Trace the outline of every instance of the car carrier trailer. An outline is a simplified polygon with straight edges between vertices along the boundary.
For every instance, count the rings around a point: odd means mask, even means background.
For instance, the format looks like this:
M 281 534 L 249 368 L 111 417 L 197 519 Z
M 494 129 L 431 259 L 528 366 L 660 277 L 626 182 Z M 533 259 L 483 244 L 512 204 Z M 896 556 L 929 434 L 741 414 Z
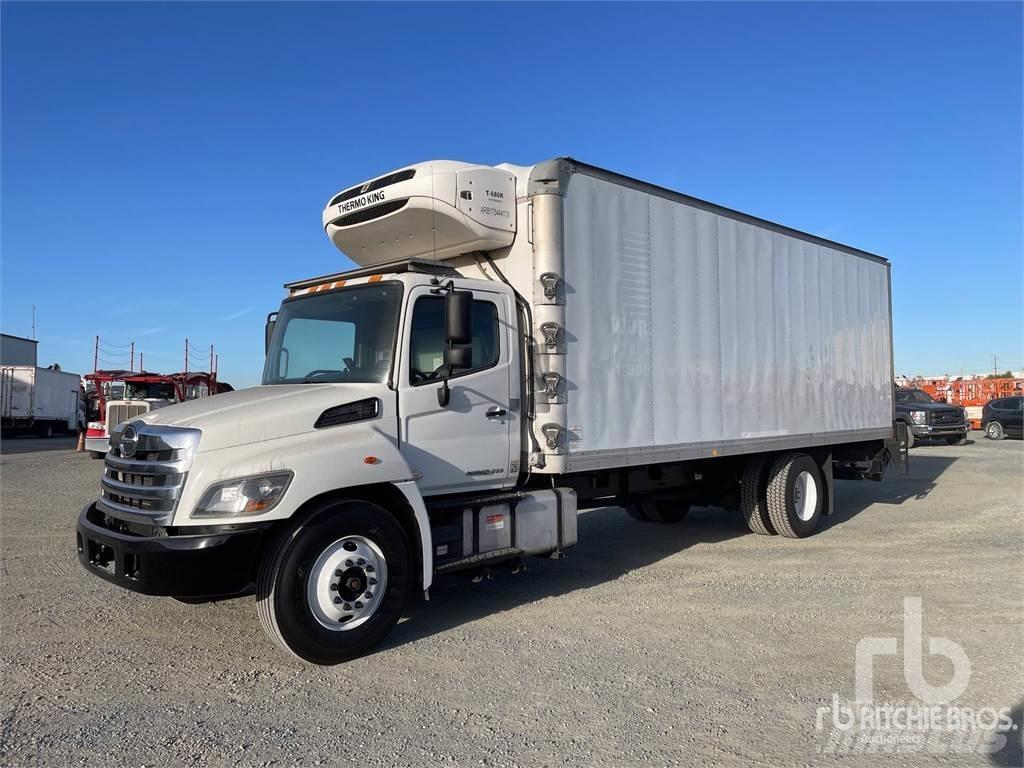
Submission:
M 887 464 L 905 462 L 894 426 L 890 265 L 881 257 L 566 158 L 531 166 L 482 166 L 442 160 L 409 166 L 345 189 L 329 201 L 322 215 L 326 234 L 360 268 L 287 284 L 281 308 L 267 318 L 263 386 L 151 411 L 114 429 L 99 497 L 81 511 L 77 535 L 80 560 L 91 571 L 130 590 L 197 600 L 255 590 L 260 621 L 279 646 L 313 663 L 336 663 L 365 652 L 391 631 L 410 592 L 427 593 L 436 574 L 514 563 L 527 555 L 558 556 L 576 543 L 578 509 L 620 504 L 638 521 L 675 524 L 693 504 L 738 509 L 755 534 L 808 537 L 831 510 L 835 477 L 880 479 Z

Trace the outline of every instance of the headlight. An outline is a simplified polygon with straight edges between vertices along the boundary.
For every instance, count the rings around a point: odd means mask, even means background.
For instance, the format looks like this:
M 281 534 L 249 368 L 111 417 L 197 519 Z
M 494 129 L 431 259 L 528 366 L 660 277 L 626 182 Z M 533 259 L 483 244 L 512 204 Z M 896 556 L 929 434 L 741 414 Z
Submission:
M 217 483 L 208 489 L 192 514 L 193 517 L 202 516 L 234 516 L 260 514 L 271 510 L 282 498 L 293 476 L 290 471 L 238 478 Z
M 914 424 L 922 425 L 926 423 L 926 411 L 911 411 L 911 418 Z

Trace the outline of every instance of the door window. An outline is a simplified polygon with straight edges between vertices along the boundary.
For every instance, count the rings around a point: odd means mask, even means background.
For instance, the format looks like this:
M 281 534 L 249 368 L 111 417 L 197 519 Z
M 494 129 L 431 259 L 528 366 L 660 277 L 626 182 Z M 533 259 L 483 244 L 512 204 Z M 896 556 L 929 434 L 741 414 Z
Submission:
M 417 299 L 414 309 L 410 337 L 410 378 L 413 385 L 436 381 L 443 373 L 443 355 L 446 344 L 444 326 L 444 298 L 439 296 L 424 296 Z M 498 363 L 499 351 L 498 313 L 496 305 L 490 301 L 474 300 L 471 313 L 472 365 L 470 369 L 457 371 L 453 378 L 489 368 Z

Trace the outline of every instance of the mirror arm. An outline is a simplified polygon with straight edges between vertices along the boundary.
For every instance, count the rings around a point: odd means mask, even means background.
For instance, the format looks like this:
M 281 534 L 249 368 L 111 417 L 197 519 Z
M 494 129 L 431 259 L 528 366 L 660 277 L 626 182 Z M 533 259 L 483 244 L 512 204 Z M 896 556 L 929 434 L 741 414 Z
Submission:
M 451 365 L 447 365 L 447 370 L 442 381 L 442 385 L 437 391 L 437 395 L 438 405 L 443 408 L 448 406 L 450 399 L 450 394 L 449 379 L 452 375 L 453 369 Z

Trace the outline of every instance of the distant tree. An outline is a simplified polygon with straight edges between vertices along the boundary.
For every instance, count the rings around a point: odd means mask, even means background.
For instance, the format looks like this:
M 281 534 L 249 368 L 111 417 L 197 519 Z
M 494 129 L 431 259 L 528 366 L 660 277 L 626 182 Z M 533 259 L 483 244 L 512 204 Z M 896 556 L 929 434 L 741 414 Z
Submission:
M 992 379 L 1013 378 L 1013 372 L 1008 370 L 1003 373 L 999 373 L 989 374 L 985 379 Z

